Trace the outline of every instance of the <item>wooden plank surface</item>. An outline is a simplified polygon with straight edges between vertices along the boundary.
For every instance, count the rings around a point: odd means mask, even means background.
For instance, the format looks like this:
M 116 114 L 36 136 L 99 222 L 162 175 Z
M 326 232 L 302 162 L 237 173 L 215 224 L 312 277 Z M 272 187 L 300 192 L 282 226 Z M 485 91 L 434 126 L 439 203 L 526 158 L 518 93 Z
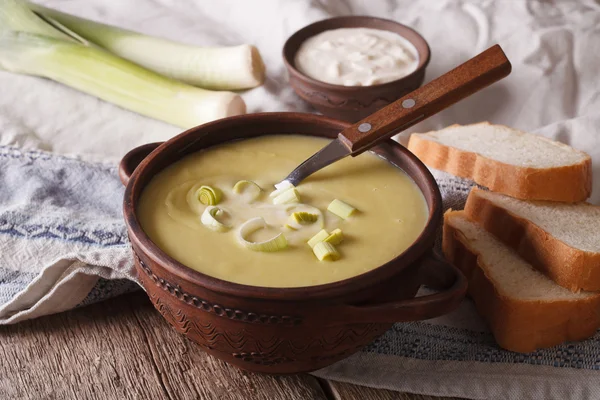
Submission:
M 230 366 L 202 352 L 199 347 L 175 332 L 154 309 L 143 292 L 138 292 L 87 307 L 10 326 L 0 327 L 0 399 L 100 399 L 104 400 L 145 399 L 267 400 L 324 400 L 331 399 L 390 400 L 434 400 L 430 397 L 366 388 L 348 384 L 320 380 L 310 375 L 285 376 L 277 377 L 248 373 Z
M 0 327 L 0 399 L 217 399 L 223 400 L 256 399 L 327 399 L 316 378 L 308 375 L 275 377 L 246 373 L 225 364 L 207 355 L 168 326 L 151 305 L 142 292 L 131 295 L 122 296 L 100 304 L 7 327 Z
M 135 394 L 145 393 L 150 398 L 161 398 L 163 394 L 159 379 L 155 372 L 143 333 L 128 304 L 120 305 L 118 301 L 110 301 L 105 303 L 49 317 L 42 318 L 7 327 L 0 327 L 0 359 L 2 363 L 2 372 L 0 376 L 0 399 L 63 399 L 80 398 L 84 399 L 107 398 L 133 399 Z

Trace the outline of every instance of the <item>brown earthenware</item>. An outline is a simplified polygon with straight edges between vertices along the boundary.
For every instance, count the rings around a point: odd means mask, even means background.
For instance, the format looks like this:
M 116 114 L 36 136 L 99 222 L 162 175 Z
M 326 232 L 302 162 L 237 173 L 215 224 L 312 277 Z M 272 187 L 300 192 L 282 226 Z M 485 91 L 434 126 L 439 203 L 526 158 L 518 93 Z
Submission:
M 327 116 L 353 122 L 360 120 L 401 97 L 418 88 L 423 82 L 425 75 L 425 71 L 430 59 L 430 49 L 424 38 L 413 29 L 394 21 L 366 16 L 347 16 L 328 19 L 316 22 L 301 29 L 292 35 L 285 43 L 283 49 L 283 59 L 288 71 L 290 84 L 301 98 L 309 103 L 318 111 Z M 387 83 L 369 86 L 347 86 L 330 84 L 313 79 L 299 71 L 295 66 L 295 56 L 302 43 L 307 39 L 326 30 L 342 28 L 356 28 L 359 27 L 370 28 L 390 31 L 399 34 L 413 44 L 417 51 L 419 63 L 417 69 L 412 73 L 402 78 Z
M 273 288 L 249 286 L 220 280 L 188 268 L 175 260 L 158 248 L 142 230 L 136 212 L 137 203 L 144 188 L 157 173 L 186 155 L 228 141 L 272 134 L 300 134 L 333 138 L 349 124 L 319 116 L 293 113 L 264 113 L 227 118 L 191 129 L 166 142 L 147 145 L 134 149 L 123 158 L 120 167 L 120 175 L 126 187 L 124 202 L 124 213 L 137 269 L 141 282 L 155 306 L 169 323 L 212 355 L 246 370 L 283 374 L 311 371 L 329 365 L 359 350 L 391 327 L 394 322 L 428 319 L 451 311 L 462 301 L 466 288 L 466 279 L 456 268 L 433 257 L 431 249 L 442 218 L 441 197 L 435 181 L 425 166 L 409 151 L 394 141 L 386 141 L 372 151 L 412 177 L 424 194 L 429 210 L 428 223 L 416 242 L 398 257 L 367 273 L 345 280 L 324 285 L 296 288 Z M 413 298 L 422 283 L 443 290 L 433 295 Z M 198 251 L 211 244 L 199 243 Z

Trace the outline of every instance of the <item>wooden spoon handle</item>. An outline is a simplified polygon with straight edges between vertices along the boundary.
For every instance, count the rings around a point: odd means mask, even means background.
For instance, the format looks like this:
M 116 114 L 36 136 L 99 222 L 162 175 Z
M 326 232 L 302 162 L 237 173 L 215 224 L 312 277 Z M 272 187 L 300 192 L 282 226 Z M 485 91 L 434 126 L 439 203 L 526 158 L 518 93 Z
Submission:
M 463 99 L 476 92 L 507 76 L 511 70 L 511 65 L 500 46 L 495 45 L 445 74 L 414 91 L 340 132 L 339 137 L 343 143 L 347 146 L 354 156 L 366 150 L 380 142 Z

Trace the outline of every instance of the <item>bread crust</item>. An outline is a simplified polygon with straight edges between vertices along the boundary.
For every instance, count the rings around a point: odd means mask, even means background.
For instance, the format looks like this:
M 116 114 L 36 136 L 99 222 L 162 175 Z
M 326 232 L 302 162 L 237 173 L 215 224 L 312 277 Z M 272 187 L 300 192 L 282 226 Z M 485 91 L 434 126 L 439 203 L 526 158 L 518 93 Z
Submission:
M 600 253 L 594 253 L 574 248 L 556 238 L 532 222 L 513 213 L 478 194 L 483 191 L 474 187 L 469 194 L 464 211 L 468 218 L 475 221 L 509 247 L 513 249 L 524 259 L 534 267 L 560 285 L 574 292 L 584 291 L 600 291 Z
M 435 141 L 425 139 L 421 134 L 411 134 L 407 148 L 429 167 L 445 171 L 454 175 L 472 180 L 481 185 L 487 187 L 491 190 L 509 195 L 516 198 L 530 200 L 545 200 L 567 202 L 577 202 L 586 200 L 591 195 L 592 187 L 592 176 L 591 157 L 587 156 L 582 162 L 574 165 L 541 169 L 507 164 L 475 153 L 444 145 Z M 487 121 L 479 125 L 490 125 Z M 540 136 L 540 140 L 550 140 Z M 453 125 L 450 127 L 458 127 L 461 125 Z
M 570 301 L 565 300 L 547 301 L 523 300 L 502 295 L 494 282 L 488 277 L 478 252 L 471 248 L 469 241 L 459 230 L 452 226 L 449 220 L 453 214 L 463 212 L 447 212 L 444 217 L 443 240 L 443 251 L 447 260 L 463 271 L 469 282 L 468 295 L 474 300 L 477 310 L 489 325 L 498 344 L 508 350 L 522 353 L 531 352 L 537 349 L 550 347 L 566 341 L 582 340 L 593 336 L 600 326 L 600 294 L 586 298 Z

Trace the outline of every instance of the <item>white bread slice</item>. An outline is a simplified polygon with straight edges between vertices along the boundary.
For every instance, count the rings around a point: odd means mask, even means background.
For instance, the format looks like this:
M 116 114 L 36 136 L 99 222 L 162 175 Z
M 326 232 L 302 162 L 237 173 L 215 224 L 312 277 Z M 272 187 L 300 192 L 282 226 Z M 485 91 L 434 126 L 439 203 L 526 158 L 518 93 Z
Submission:
M 575 292 L 580 290 L 600 291 L 600 208 L 587 203 L 578 203 L 570 204 L 538 201 L 532 202 L 514 199 L 504 195 L 473 188 L 470 193 L 465 206 L 465 214 L 514 250 L 523 258 L 558 284 Z
M 523 132 L 505 126 L 482 123 L 464 126 L 453 125 L 439 131 L 411 135 L 407 148 L 429 166 L 465 178 L 471 179 L 493 191 L 504 193 L 520 199 L 572 202 L 584 201 L 590 196 L 592 183 L 591 157 L 562 143 L 552 141 L 541 136 Z
M 498 344 L 505 349 L 517 352 L 530 352 L 536 349 L 554 346 L 565 341 L 582 340 L 592 336 L 600 326 L 600 293 L 581 292 L 574 293 L 556 284 L 538 271 L 480 226 L 468 219 L 462 211 L 455 212 L 449 211 L 444 215 L 443 250 L 447 259 L 463 271 L 469 282 L 469 295 L 474 301 L 478 311 L 488 323 Z

